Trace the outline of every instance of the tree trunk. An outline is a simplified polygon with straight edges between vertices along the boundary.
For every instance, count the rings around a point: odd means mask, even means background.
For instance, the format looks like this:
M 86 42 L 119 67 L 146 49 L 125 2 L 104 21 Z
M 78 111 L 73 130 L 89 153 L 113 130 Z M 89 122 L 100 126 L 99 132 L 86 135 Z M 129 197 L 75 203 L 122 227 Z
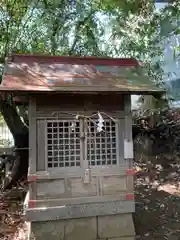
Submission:
M 29 133 L 28 128 L 22 121 L 20 116 L 17 111 L 16 106 L 13 102 L 11 103 L 8 102 L 7 99 L 2 99 L 4 98 L 0 97 L 0 109 L 6 123 L 9 129 L 13 136 L 15 144 L 15 148 L 17 149 L 15 153 L 16 157 L 16 159 L 13 166 L 12 172 L 12 176 L 11 181 L 4 186 L 4 190 L 12 188 L 13 185 L 16 185 L 17 181 L 23 178 L 23 177 L 27 177 L 28 167 L 28 163 L 29 153 L 28 149 L 29 145 Z

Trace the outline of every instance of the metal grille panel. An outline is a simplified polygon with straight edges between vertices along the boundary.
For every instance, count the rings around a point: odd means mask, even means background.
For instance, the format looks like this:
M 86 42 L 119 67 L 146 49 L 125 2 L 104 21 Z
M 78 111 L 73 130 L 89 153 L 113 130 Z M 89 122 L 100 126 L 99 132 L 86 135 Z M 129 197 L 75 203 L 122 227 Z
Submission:
M 89 162 L 89 165 L 93 166 L 102 165 L 113 165 L 117 164 L 116 142 L 116 126 L 115 122 L 110 119 L 104 119 L 104 127 L 102 132 L 97 132 L 97 121 L 87 121 L 88 134 L 87 145 L 87 158 Z
M 80 165 L 80 122 L 78 121 L 58 120 L 55 120 L 51 121 L 47 121 L 47 162 L 48 168 L 67 167 L 79 167 Z

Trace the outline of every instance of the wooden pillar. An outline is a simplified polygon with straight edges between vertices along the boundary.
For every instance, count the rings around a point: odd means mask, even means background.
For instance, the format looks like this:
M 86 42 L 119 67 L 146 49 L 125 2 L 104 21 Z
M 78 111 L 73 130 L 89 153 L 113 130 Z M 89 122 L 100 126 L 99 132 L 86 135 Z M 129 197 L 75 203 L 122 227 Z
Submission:
M 131 104 L 131 96 L 129 95 L 125 95 L 124 98 L 124 113 L 125 111 L 124 126 L 124 159 L 133 159 L 133 147 L 132 130 L 132 121 Z
M 36 102 L 34 99 L 30 99 L 29 104 L 29 144 L 29 167 L 28 172 L 29 190 L 29 199 L 31 200 L 35 200 L 36 198 L 36 164 L 37 158 L 36 160 L 37 142 L 37 137 L 36 130 L 37 132 L 36 119 Z

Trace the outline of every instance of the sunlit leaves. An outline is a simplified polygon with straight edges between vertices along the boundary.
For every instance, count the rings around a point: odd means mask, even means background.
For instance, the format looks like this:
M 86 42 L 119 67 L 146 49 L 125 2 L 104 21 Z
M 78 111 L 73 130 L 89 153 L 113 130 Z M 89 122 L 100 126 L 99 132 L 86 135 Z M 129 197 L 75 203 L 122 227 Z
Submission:
M 162 38 L 174 32 L 178 33 L 178 27 L 176 26 L 171 29 L 172 23 L 172 19 L 178 16 L 179 12 L 179 8 L 178 4 L 171 4 L 158 13 L 155 10 L 154 1 L 138 0 L 125 0 L 127 1 L 107 0 L 104 1 L 96 0 L 91 1 L 87 0 L 79 1 L 81 0 L 35 0 L 31 1 L 15 0 L 10 0 L 6 1 L 1 1 L 1 10 L 0 41 L 0 55 L 5 57 L 10 52 L 14 50 L 18 52 L 41 52 L 49 54 L 74 55 L 91 55 L 119 57 L 134 57 L 145 62 L 151 61 L 155 56 L 160 56 L 162 52 L 161 44 Z

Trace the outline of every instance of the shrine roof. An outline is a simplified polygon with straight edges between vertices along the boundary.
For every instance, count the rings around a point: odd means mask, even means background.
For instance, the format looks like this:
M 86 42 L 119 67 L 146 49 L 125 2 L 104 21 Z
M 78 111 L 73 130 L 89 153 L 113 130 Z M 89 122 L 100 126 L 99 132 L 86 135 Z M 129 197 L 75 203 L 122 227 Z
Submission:
M 133 94 L 151 94 L 159 92 L 164 92 L 164 89 L 161 89 L 154 84 L 152 79 L 149 78 L 136 59 L 114 58 L 84 57 L 58 56 L 31 55 L 23 54 L 13 54 L 8 59 L 6 63 L 2 81 L 0 87 L 0 91 L 11 92 L 28 92 L 32 93 L 45 92 L 119 92 Z

